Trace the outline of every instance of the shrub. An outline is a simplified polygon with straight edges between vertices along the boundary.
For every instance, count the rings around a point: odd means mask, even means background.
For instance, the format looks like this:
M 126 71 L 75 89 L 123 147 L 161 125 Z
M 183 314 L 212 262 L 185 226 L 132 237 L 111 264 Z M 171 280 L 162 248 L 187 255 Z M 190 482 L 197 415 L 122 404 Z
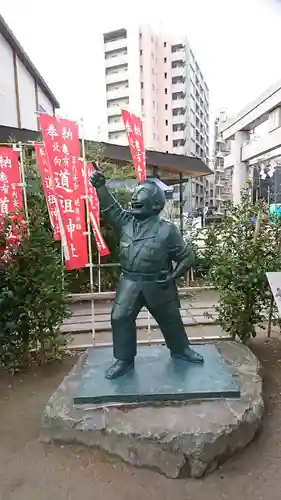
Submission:
M 10 260 L 2 265 L 0 269 L 0 363 L 13 373 L 29 363 L 33 350 L 40 352 L 40 361 L 45 362 L 55 359 L 60 355 L 60 347 L 62 343 L 60 332 L 60 324 L 68 314 L 66 293 L 67 293 L 66 283 L 61 266 L 60 255 L 51 233 L 45 200 L 38 184 L 38 179 L 34 170 L 28 169 L 28 185 L 29 229 L 30 233 L 28 237 L 22 238 L 19 246 Z M 8 237 L 3 226 L 0 238 L 2 245 Z
M 220 295 L 218 304 L 219 322 L 222 328 L 234 338 L 238 336 L 243 342 L 247 342 L 251 336 L 255 336 L 257 327 L 264 328 L 272 307 L 272 300 L 266 275 L 267 271 L 279 271 L 281 267 L 281 220 L 272 218 L 268 213 L 268 208 L 261 200 L 252 205 L 249 193 L 250 188 L 243 191 L 241 204 L 236 206 L 230 205 L 227 214 L 220 223 L 209 229 L 206 241 L 206 255 L 210 263 L 209 277 L 211 284 L 215 286 Z M 276 309 L 273 316 L 277 319 Z

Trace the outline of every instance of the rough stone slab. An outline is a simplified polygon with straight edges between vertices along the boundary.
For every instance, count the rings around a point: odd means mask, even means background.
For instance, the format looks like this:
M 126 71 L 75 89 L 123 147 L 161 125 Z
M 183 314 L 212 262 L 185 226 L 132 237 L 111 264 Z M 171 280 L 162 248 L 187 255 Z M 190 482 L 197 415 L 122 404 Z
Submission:
M 45 441 L 79 442 L 89 446 L 97 447 L 120 457 L 126 462 L 136 466 L 153 468 L 169 477 L 176 478 L 183 472 L 191 477 L 198 478 L 212 471 L 235 452 L 244 448 L 252 441 L 261 424 L 264 410 L 262 394 L 262 381 L 260 375 L 260 364 L 252 352 L 245 346 L 239 343 L 222 341 L 215 344 L 237 378 L 241 393 L 240 400 L 222 399 L 209 401 L 189 402 L 172 405 L 168 403 L 151 406 L 74 407 L 73 398 L 79 376 L 87 355 L 85 353 L 48 402 L 43 415 L 41 438 Z
M 87 357 L 83 366 L 77 388 L 74 394 L 74 404 L 100 404 L 113 402 L 118 403 L 128 403 L 178 401 L 210 399 L 225 397 L 240 398 L 240 391 L 229 367 L 214 344 L 210 344 L 193 345 L 194 350 L 203 356 L 204 364 L 187 363 L 182 360 L 171 358 L 169 350 L 164 345 L 139 346 L 134 369 L 116 380 L 109 380 L 105 378 L 105 371 L 112 362 L 112 347 L 88 348 Z

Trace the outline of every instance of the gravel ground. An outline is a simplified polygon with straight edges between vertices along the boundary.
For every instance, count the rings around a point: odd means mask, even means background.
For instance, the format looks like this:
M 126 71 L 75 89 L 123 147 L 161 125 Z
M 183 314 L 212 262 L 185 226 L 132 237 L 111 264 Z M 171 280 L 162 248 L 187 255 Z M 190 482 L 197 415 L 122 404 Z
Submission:
M 76 446 L 44 445 L 38 441 L 40 421 L 45 402 L 75 361 L 74 357 L 66 357 L 62 363 L 48 367 L 35 369 L 20 376 L 12 377 L 0 372 L 0 500 L 7 500 L 83 500 L 149 500 L 190 500 L 216 500 L 220 499 L 235 500 L 280 500 L 281 482 L 281 340 L 275 337 L 268 343 L 260 339 L 253 344 L 253 349 L 260 359 L 264 367 L 266 413 L 263 430 L 253 444 L 214 473 L 202 480 L 179 479 L 171 480 L 154 472 L 132 468 L 114 458 L 93 450 Z

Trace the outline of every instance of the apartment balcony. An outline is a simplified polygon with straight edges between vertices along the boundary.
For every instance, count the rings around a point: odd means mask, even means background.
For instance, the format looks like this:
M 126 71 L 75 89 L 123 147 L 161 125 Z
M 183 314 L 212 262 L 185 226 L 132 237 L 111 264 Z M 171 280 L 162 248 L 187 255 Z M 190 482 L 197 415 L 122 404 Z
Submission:
M 119 55 L 117 54 L 112 57 L 108 58 L 105 59 L 105 68 L 109 68 L 117 66 L 120 66 L 128 63 L 128 55 L 126 54 Z
M 128 42 L 127 38 L 122 38 L 118 39 L 110 41 L 104 43 L 104 52 L 109 52 L 120 49 L 127 48 Z
M 184 114 L 172 116 L 172 123 L 173 125 L 184 124 L 186 123 L 187 119 L 186 120 L 187 116 L 185 112 Z
M 183 82 L 178 82 L 180 83 L 172 84 L 171 89 L 172 93 L 179 92 L 184 92 L 185 90 L 185 83 Z
M 219 165 L 215 167 L 215 172 L 222 173 L 226 172 L 225 171 L 225 170 L 223 166 L 219 166 Z
M 177 147 L 173 147 L 172 153 L 175 154 L 181 155 L 185 155 L 185 146 L 179 146 Z
M 175 108 L 181 107 L 184 105 L 186 97 L 186 95 L 182 90 L 177 92 L 172 92 L 172 107 Z
M 110 74 L 106 74 L 105 78 L 106 80 L 106 84 L 109 84 L 123 82 L 128 81 L 128 71 L 117 71 L 114 73 Z
M 119 122 L 114 122 L 108 123 L 107 129 L 108 127 L 108 132 L 118 132 L 123 131 L 125 130 L 123 121 L 117 121 Z
M 216 181 L 215 184 L 216 187 L 223 188 L 224 187 L 224 183 L 220 180 L 218 181 Z
M 180 51 L 172 52 L 171 55 L 171 61 L 177 61 L 179 60 L 184 62 L 185 64 L 185 51 L 183 50 L 178 50 Z
M 219 134 L 216 138 L 216 142 L 219 144 L 223 144 L 225 142 L 221 136 Z
M 225 198 L 221 196 L 223 195 L 219 194 L 215 196 L 215 199 L 219 202 L 221 202 L 225 201 Z
M 182 139 L 185 140 L 186 138 L 186 131 L 184 130 L 176 130 L 178 131 L 173 131 L 173 140 L 178 140 Z
M 124 87 L 118 89 L 107 91 L 106 96 L 107 101 L 116 99 L 129 97 L 129 88 L 124 86 Z
M 219 158 L 224 158 L 227 154 L 227 153 L 222 151 L 218 151 L 216 154 L 216 157 Z
M 117 105 L 116 106 L 110 107 L 107 108 L 107 116 L 109 117 L 113 116 L 117 116 L 121 115 L 121 107 Z
M 178 77 L 180 76 L 185 78 L 186 74 L 186 71 L 184 66 L 179 66 L 181 67 L 171 68 L 171 76 L 174 77 Z

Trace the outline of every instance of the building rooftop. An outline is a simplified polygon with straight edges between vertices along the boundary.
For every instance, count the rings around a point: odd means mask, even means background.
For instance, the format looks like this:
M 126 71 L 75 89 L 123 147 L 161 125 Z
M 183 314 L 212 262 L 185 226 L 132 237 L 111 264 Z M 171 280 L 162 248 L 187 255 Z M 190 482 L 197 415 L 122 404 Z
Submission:
M 181 174 L 183 178 L 188 177 L 198 177 L 213 174 L 213 172 L 200 158 L 189 156 L 166 153 L 150 150 L 146 150 L 146 163 L 148 167 L 165 171 L 177 175 Z M 92 141 L 94 145 L 102 146 L 104 160 L 120 165 L 125 165 L 132 161 L 129 146 L 125 146 L 102 142 L 100 143 Z M 23 129 L 19 129 L 10 127 L 0 126 L 0 143 L 4 143 L 10 141 L 26 143 L 30 141 L 40 141 L 40 132 Z M 172 179 L 166 179 L 161 177 L 166 184 L 173 184 Z
M 0 14 L 0 33 L 15 52 L 23 64 L 29 72 L 33 77 L 38 85 L 48 98 L 51 102 L 55 108 L 59 108 L 60 106 L 58 101 L 50 89 L 47 84 L 38 71 L 26 53 L 7 24 L 2 16 Z

